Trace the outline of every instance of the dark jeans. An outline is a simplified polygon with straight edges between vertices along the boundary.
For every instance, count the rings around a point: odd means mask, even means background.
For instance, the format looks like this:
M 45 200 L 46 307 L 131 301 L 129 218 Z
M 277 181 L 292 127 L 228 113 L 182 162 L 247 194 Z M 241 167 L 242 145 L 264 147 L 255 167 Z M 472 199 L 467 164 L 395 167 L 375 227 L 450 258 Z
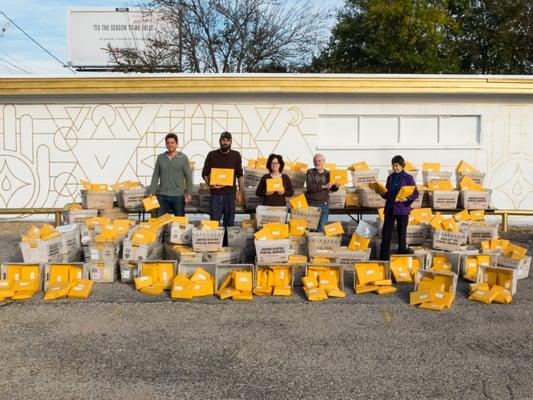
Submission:
M 229 194 L 219 194 L 211 195 L 209 209 L 210 219 L 217 221 L 223 220 L 223 225 L 225 228 L 234 225 L 235 219 L 235 207 L 236 195 L 233 193 Z M 227 247 L 227 230 L 225 230 L 223 245 Z
M 390 215 L 385 214 L 384 219 L 384 223 L 382 233 L 382 239 L 380 253 L 380 260 L 388 261 L 390 257 L 390 247 L 392 231 L 394 226 L 394 222 L 396 221 L 396 225 L 398 240 L 398 254 L 407 254 L 406 237 L 406 233 L 409 217 L 408 215 L 400 215 L 396 216 Z
M 158 216 L 168 213 L 174 214 L 176 216 L 185 216 L 185 203 L 184 196 L 175 196 L 157 195 L 157 197 L 160 207 L 158 211 Z

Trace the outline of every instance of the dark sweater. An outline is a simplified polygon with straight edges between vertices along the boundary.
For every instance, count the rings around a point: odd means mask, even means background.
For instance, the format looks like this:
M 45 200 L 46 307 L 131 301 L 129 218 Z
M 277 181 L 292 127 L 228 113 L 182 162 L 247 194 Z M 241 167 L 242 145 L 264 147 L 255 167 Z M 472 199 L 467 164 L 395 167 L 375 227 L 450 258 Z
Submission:
M 263 175 L 261 179 L 256 190 L 256 195 L 262 198 L 263 202 L 263 205 L 272 206 L 285 206 L 286 202 L 285 198 L 293 196 L 294 192 L 290 178 L 286 175 L 282 174 L 282 178 L 284 190 L 284 194 L 282 196 L 276 192 L 270 195 L 266 196 L 267 179 L 272 179 L 271 173 Z
M 306 176 L 306 190 L 307 190 L 305 195 L 307 200 L 310 205 L 315 206 L 319 204 L 327 203 L 329 200 L 329 192 L 338 190 L 337 186 L 333 185 L 330 190 L 327 189 L 323 189 L 320 187 L 329 183 L 330 178 L 330 174 L 328 170 L 324 170 L 324 173 L 319 173 L 317 169 L 313 168 L 308 170 Z
M 228 153 L 224 153 L 219 149 L 209 152 L 205 160 L 202 172 L 202 177 L 210 176 L 211 170 L 213 168 L 234 169 L 234 181 L 232 186 L 225 186 L 219 189 L 211 189 L 211 194 L 227 194 L 236 193 L 236 179 L 243 176 L 242 160 L 240 152 L 230 149 Z

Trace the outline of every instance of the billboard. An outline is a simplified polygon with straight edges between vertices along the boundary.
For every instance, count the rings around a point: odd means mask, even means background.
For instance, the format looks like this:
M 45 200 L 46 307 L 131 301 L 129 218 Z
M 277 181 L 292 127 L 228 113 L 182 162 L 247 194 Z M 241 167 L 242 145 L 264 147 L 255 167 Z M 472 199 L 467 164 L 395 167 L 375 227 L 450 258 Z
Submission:
M 166 25 L 162 20 L 161 14 L 153 10 L 137 8 L 70 8 L 68 12 L 68 64 L 75 67 L 89 67 L 104 68 L 114 66 L 114 60 L 112 54 L 105 50 L 109 45 L 114 49 L 134 48 L 142 51 L 146 47 L 147 39 L 156 37 L 162 34 L 162 29 Z

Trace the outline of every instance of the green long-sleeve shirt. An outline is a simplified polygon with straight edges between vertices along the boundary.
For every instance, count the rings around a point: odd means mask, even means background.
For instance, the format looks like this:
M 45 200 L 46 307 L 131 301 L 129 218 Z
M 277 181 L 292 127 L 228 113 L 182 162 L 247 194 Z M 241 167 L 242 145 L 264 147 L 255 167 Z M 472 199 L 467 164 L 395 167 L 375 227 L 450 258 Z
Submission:
M 187 156 L 181 152 L 177 152 L 176 156 L 170 159 L 165 151 L 157 157 L 151 181 L 150 192 L 170 196 L 181 196 L 187 193 L 192 195 L 193 186 L 191 170 Z

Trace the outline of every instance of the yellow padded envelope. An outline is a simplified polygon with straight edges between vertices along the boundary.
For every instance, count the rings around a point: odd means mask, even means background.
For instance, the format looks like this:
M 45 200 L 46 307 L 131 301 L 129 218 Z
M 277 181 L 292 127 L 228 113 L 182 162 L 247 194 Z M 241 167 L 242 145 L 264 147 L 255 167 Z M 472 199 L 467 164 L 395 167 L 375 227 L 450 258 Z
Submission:
M 351 166 L 352 170 L 355 171 L 367 171 L 369 168 L 368 164 L 364 161 L 360 161 L 362 162 L 353 163 Z
M 324 226 L 324 232 L 325 236 L 329 237 L 338 236 L 342 235 L 344 232 L 344 230 L 341 223 L 340 222 L 336 222 Z
M 367 249 L 370 243 L 370 239 L 369 238 L 365 238 L 354 233 L 352 236 L 348 245 L 348 249 L 350 250 L 357 251 L 363 251 Z
M 422 167 L 423 171 L 432 172 L 440 172 L 440 163 L 430 163 L 424 162 Z
M 295 208 L 296 209 L 306 209 L 308 208 L 308 204 L 306 198 L 304 194 L 300 194 L 300 195 L 294 197 L 289 200 L 291 207 Z
M 335 169 L 330 171 L 330 183 L 335 184 L 339 184 L 342 186 L 344 186 L 348 184 L 348 171 L 346 170 L 339 170 Z
M 233 186 L 234 182 L 234 169 L 216 168 L 212 168 L 210 176 L 210 185 L 229 186 Z
M 401 198 L 407 198 L 413 194 L 416 188 L 415 186 L 405 186 L 401 187 L 396 196 L 396 201 L 397 201 Z
M 152 210 L 160 208 L 160 205 L 156 196 L 152 195 L 147 197 L 142 200 L 145 211 L 152 211 Z
M 271 192 L 284 191 L 283 180 L 280 176 L 280 178 L 270 178 L 266 179 L 266 190 L 267 192 Z
M 307 226 L 307 221 L 305 220 L 295 219 L 291 219 L 289 222 L 289 232 L 291 236 L 301 236 L 305 235 L 306 230 Z

